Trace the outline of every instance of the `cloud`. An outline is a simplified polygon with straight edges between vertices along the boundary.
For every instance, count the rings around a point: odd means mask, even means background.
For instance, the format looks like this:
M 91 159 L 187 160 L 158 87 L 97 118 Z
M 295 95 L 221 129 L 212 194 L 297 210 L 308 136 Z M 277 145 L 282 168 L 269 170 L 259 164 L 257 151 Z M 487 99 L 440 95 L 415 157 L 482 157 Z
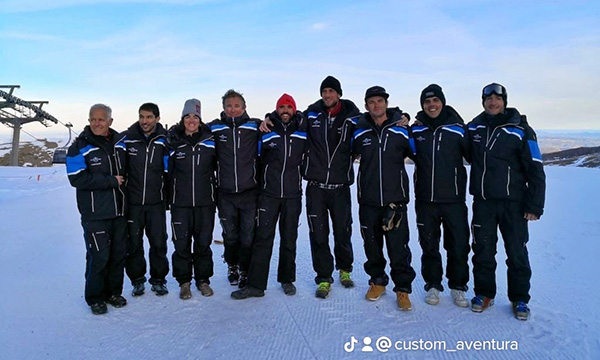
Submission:
M 312 31 L 319 32 L 326 30 L 329 26 L 329 24 L 324 22 L 317 22 L 319 23 L 314 23 L 310 25 L 310 28 Z

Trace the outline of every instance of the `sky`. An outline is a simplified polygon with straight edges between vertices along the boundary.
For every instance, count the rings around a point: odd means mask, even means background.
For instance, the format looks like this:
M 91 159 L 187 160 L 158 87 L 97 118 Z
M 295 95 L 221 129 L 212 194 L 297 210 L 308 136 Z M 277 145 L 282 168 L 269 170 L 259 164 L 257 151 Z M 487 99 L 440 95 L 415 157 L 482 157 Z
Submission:
M 419 96 L 422 89 L 432 83 L 441 84 L 448 102 L 468 121 L 481 112 L 481 90 L 487 83 L 500 82 L 508 89 L 508 104 L 528 116 L 529 123 L 536 129 L 598 129 L 597 102 L 591 97 L 600 87 L 600 3 L 596 1 L 491 1 L 483 0 L 433 1 L 281 1 L 89 0 L 0 0 L 0 85 L 22 85 L 13 94 L 25 100 L 48 100 L 42 108 L 64 123 L 71 122 L 77 132 L 86 125 L 89 107 L 95 103 L 105 103 L 113 107 L 114 129 L 123 130 L 137 120 L 137 110 L 143 102 L 155 102 L 161 107 L 161 122 L 171 125 L 179 120 L 185 99 L 198 98 L 202 103 L 202 117 L 207 122 L 218 117 L 221 110 L 221 97 L 230 87 L 245 94 L 249 116 L 261 118 L 274 109 L 277 100 L 284 92 L 293 95 L 301 111 L 319 98 L 319 84 L 329 74 L 341 80 L 344 98 L 351 99 L 362 109 L 365 90 L 372 85 L 384 86 L 390 94 L 390 106 L 398 106 L 414 116 L 420 109 Z M 28 124 L 24 129 L 35 132 L 44 128 L 40 125 Z M 65 130 L 60 124 L 52 127 L 53 132 Z

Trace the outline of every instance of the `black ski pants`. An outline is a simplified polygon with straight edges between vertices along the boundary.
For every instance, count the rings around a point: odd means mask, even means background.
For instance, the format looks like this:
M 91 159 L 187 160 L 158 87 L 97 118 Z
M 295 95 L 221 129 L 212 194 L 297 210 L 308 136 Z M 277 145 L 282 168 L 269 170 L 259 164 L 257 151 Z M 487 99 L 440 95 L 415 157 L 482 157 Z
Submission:
M 407 217 L 407 209 L 406 204 L 401 204 L 401 210 L 402 218 L 399 227 L 393 229 L 387 232 L 382 229 L 382 220 L 388 207 L 377 207 L 365 205 L 359 205 L 359 214 L 361 233 L 364 243 L 364 247 L 367 260 L 364 265 L 364 269 L 370 277 L 369 284 L 387 286 L 389 278 L 385 272 L 386 260 L 383 253 L 384 239 L 390 261 L 391 270 L 390 275 L 395 285 L 393 291 L 395 292 L 400 291 L 408 293 L 412 293 L 412 283 L 416 275 L 414 270 L 411 265 L 412 256 L 409 246 L 409 231 Z
M 525 212 L 523 204 L 517 201 L 501 200 L 489 200 L 475 199 L 473 205 L 473 218 L 472 222 L 473 242 L 472 248 L 474 253 L 472 259 L 473 264 L 474 286 L 475 294 L 493 298 L 496 294 L 496 246 L 498 241 L 497 228 L 501 232 L 507 257 L 508 294 L 509 300 L 513 302 L 522 301 L 526 303 L 530 300 L 529 290 L 530 290 L 531 269 L 526 245 L 528 241 L 528 222 L 524 217 Z
M 462 202 L 454 203 L 442 203 L 422 202 L 418 201 L 415 206 L 419 236 L 419 242 L 422 250 L 421 263 L 421 273 L 425 281 L 425 291 L 433 287 L 443 292 L 442 278 L 443 272 L 442 259 L 439 249 L 441 234 L 441 225 L 443 228 L 443 245 L 447 255 L 446 273 L 449 288 L 464 291 L 468 290 L 469 273 L 468 256 L 470 250 L 468 217 L 466 204 Z
M 129 237 L 127 247 L 128 253 L 126 263 L 126 272 L 133 285 L 146 282 L 146 264 L 143 237 L 145 231 L 149 244 L 150 284 L 157 284 L 166 283 L 165 278 L 169 270 L 169 264 L 167 256 L 166 208 L 164 203 L 150 205 L 129 205 L 127 217 Z
M 313 268 L 317 275 L 314 279 L 316 283 L 326 282 L 333 283 L 334 260 L 329 245 L 329 216 L 331 216 L 333 230 L 335 262 L 335 268 L 351 272 L 353 268 L 353 251 L 351 241 L 352 222 L 350 188 L 346 186 L 334 189 L 324 189 L 316 185 L 308 184 L 306 192 L 306 203 Z
M 204 283 L 210 283 L 209 279 L 213 274 L 213 263 L 212 252 L 210 247 L 213 235 L 215 212 L 215 205 L 210 205 L 199 207 L 182 207 L 172 206 L 171 211 L 172 237 L 175 250 L 172 255 L 173 275 L 180 285 L 187 282 L 191 282 L 193 275 L 197 284 Z
M 252 248 L 251 262 L 248 274 L 248 284 L 255 288 L 266 290 L 267 286 L 270 263 L 274 242 L 276 226 L 279 218 L 279 232 L 280 236 L 279 257 L 277 281 L 281 283 L 290 283 L 295 281 L 296 267 L 296 246 L 298 234 L 298 226 L 302 205 L 301 197 L 287 199 L 270 197 L 261 193 L 258 203 L 256 236 Z
M 121 295 L 123 287 L 125 261 L 127 253 L 127 223 L 125 217 L 120 216 L 112 219 L 100 220 L 82 220 L 86 250 L 85 293 L 85 302 L 90 305 L 101 302 L 113 295 Z
M 251 250 L 255 230 L 256 210 L 258 190 L 249 190 L 241 193 L 231 193 L 219 192 L 218 200 L 219 216 L 223 232 L 224 248 L 224 260 L 229 265 L 239 265 L 240 271 L 247 272 L 250 266 Z

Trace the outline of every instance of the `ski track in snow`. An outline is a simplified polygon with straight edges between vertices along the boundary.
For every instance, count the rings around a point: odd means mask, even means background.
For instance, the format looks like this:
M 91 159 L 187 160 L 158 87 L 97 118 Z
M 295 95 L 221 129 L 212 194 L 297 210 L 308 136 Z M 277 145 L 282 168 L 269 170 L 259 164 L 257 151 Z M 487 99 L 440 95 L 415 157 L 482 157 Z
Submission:
M 531 223 L 529 249 L 533 271 L 530 321 L 522 322 L 514 319 L 506 293 L 506 270 L 504 249 L 500 240 L 498 248 L 497 287 L 496 305 L 480 314 L 453 305 L 447 288 L 438 306 L 424 304 L 423 280 L 420 274 L 420 255 L 412 201 L 410 208 L 412 265 L 417 273 L 411 296 L 413 311 L 399 312 L 391 283 L 382 298 L 375 302 L 365 301 L 364 295 L 368 287 L 368 277 L 361 266 L 365 260 L 359 229 L 356 199 L 353 186 L 353 236 L 355 289 L 344 289 L 336 279 L 328 300 L 314 298 L 315 285 L 304 212 L 300 220 L 297 261 L 297 296 L 285 296 L 276 280 L 278 238 L 273 255 L 268 289 L 264 298 L 235 301 L 229 298 L 234 288 L 226 281 L 226 268 L 221 259 L 222 245 L 213 244 L 215 275 L 210 281 L 216 295 L 204 299 L 193 285 L 193 298 L 187 301 L 179 300 L 177 282 L 168 275 L 169 295 L 161 297 L 154 296 L 147 283 L 145 295 L 133 299 L 129 280 L 125 277 L 124 292 L 129 304 L 120 310 L 110 307 L 106 316 L 92 316 L 83 298 L 85 253 L 74 189 L 69 186 L 62 166 L 50 168 L 0 168 L 0 229 L 4 242 L 0 257 L 0 272 L 5 293 L 0 299 L 0 312 L 4 325 L 0 330 L 0 358 L 13 359 L 65 358 L 74 359 L 112 358 L 177 359 L 229 359 L 242 357 L 246 359 L 354 359 L 379 358 L 501 359 L 596 358 L 600 355 L 600 315 L 595 300 L 600 292 L 591 277 L 597 267 L 597 257 L 600 252 L 600 221 L 596 212 L 600 194 L 595 190 L 599 173 L 597 169 L 546 167 L 548 185 L 546 211 L 541 221 Z M 394 340 L 446 341 L 447 349 L 454 349 L 459 341 L 518 341 L 518 351 L 467 350 L 452 352 L 440 350 L 419 351 L 413 350 L 365 353 L 360 351 L 367 336 L 374 342 L 382 335 Z M 344 345 L 353 336 L 359 341 L 353 353 L 344 352 Z M 215 227 L 215 238 L 221 238 L 218 221 Z M 169 242 L 169 259 L 173 246 Z M 467 297 L 474 296 L 471 288 Z

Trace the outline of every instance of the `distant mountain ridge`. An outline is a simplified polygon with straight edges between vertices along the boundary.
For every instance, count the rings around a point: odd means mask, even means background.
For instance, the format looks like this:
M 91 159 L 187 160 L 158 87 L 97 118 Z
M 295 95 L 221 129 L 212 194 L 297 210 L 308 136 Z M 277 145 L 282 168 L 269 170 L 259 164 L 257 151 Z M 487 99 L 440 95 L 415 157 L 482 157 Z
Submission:
M 600 146 L 595 147 L 581 147 L 555 152 L 544 154 L 542 156 L 545 165 L 572 166 L 594 168 L 600 168 Z

